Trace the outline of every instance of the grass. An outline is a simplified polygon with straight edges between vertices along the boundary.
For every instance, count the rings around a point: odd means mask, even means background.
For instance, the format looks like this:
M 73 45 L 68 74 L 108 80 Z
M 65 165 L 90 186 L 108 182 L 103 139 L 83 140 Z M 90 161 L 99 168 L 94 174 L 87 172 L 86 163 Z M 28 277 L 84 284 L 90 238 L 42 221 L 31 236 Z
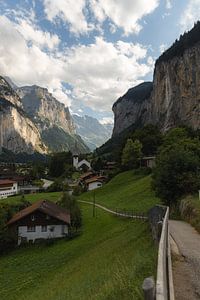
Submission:
M 141 287 L 144 278 L 155 274 L 156 270 L 157 250 L 152 241 L 148 223 L 118 218 L 96 208 L 97 216 L 92 218 L 92 206 L 81 204 L 83 220 L 82 234 L 73 240 L 61 240 L 50 246 L 38 245 L 18 249 L 0 258 L 0 300 L 7 300 L 80 300 L 92 299 L 90 300 L 143 299 Z M 135 176 L 133 172 L 126 172 L 115 177 L 112 181 L 96 192 L 96 201 L 109 207 L 120 206 L 144 211 L 148 209 L 158 201 L 150 190 L 150 177 Z M 32 202 L 43 198 L 55 201 L 61 193 L 46 193 L 37 195 L 27 195 L 26 199 Z M 19 201 L 21 197 L 15 197 L 4 200 L 10 203 Z M 93 193 L 86 193 L 81 198 L 89 201 Z
M 137 212 L 144 212 L 148 211 L 151 207 L 160 202 L 159 198 L 156 198 L 154 193 L 151 188 L 151 176 L 145 176 L 137 175 L 132 171 L 128 171 L 119 174 L 115 177 L 107 184 L 101 188 L 97 190 L 85 193 L 80 196 L 81 200 L 93 201 L 94 194 L 95 192 L 95 199 L 96 203 L 102 204 L 109 208 L 117 208 L 124 209 L 122 208 L 133 210 Z
M 25 200 L 26 200 L 32 203 L 38 200 L 43 200 L 41 199 L 49 200 L 55 202 L 56 202 L 61 195 L 61 192 L 52 192 L 50 193 L 43 193 L 29 194 L 25 194 Z M 17 195 L 17 196 L 10 197 L 2 200 L 1 203 L 13 204 L 17 204 L 22 201 L 21 200 L 22 196 L 21 195 Z

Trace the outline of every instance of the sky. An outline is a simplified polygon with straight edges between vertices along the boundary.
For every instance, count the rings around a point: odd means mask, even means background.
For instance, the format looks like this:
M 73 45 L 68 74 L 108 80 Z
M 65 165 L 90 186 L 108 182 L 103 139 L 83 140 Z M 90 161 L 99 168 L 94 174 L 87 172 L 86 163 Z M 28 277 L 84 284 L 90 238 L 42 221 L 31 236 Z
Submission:
M 10 77 L 18 86 L 31 85 L 35 84 L 47 88 L 60 101 L 70 108 L 71 113 L 82 115 L 86 114 L 95 117 L 102 123 L 109 123 L 113 122 L 112 104 L 130 88 L 144 81 L 152 81 L 155 61 L 163 51 L 169 47 L 181 33 L 192 28 L 195 21 L 200 20 L 200 0 L 88 0 L 0 0 L 0 75 Z

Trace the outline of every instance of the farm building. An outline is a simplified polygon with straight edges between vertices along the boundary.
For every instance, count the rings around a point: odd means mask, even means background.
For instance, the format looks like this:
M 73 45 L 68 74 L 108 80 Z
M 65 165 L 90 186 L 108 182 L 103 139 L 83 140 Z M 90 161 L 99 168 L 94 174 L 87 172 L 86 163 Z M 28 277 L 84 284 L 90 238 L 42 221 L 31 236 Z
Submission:
M 35 242 L 36 239 L 52 239 L 65 237 L 69 234 L 70 218 L 70 214 L 64 209 L 60 207 L 54 203 L 46 200 L 41 200 L 28 207 L 20 211 L 11 218 L 7 224 L 9 229 L 13 230 L 16 232 L 18 239 L 18 246 L 23 242 Z
M 12 196 L 17 194 L 18 192 L 18 186 L 17 182 L 12 180 L 6 179 L 1 179 L 0 182 L 0 199 L 7 198 L 8 196 Z
M 95 176 L 86 180 L 85 181 L 86 187 L 87 185 L 87 190 L 89 191 L 102 187 L 103 183 L 105 179 L 105 177 L 101 176 Z

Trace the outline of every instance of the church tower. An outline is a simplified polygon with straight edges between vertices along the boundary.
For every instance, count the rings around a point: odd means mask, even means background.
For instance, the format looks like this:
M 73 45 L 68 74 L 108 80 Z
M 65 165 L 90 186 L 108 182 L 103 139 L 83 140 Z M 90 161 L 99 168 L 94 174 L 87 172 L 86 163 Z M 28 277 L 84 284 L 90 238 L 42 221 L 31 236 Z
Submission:
M 75 169 L 79 169 L 78 168 L 79 157 L 78 154 L 74 154 L 73 157 L 73 166 Z

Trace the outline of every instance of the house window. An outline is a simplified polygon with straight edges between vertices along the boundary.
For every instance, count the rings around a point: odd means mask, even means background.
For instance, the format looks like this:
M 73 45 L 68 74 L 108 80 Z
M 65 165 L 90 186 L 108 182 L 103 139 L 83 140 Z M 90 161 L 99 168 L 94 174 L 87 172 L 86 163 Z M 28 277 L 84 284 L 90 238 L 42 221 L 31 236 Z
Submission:
M 35 216 L 33 215 L 31 215 L 31 220 L 34 221 L 35 221 Z
M 47 220 L 51 218 L 50 217 L 49 215 L 46 215 L 46 218 Z
M 27 226 L 27 232 L 35 232 L 36 230 L 35 226 Z
M 43 232 L 47 232 L 47 226 L 46 225 L 42 225 L 41 228 L 42 233 Z

